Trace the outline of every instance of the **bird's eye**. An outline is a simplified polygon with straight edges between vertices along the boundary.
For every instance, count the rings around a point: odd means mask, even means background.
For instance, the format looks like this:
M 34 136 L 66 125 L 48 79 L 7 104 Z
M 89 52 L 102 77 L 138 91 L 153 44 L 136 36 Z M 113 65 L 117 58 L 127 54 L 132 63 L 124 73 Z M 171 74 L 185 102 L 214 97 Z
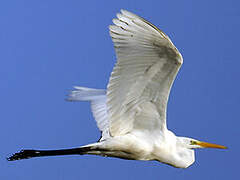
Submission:
M 198 143 L 196 141 L 190 140 L 190 145 L 196 145 Z

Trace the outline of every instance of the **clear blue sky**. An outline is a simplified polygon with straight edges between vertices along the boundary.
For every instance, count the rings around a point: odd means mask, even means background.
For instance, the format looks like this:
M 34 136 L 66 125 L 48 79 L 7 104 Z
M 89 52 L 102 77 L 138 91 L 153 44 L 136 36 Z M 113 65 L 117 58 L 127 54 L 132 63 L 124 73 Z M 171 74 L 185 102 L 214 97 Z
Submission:
M 117 1 L 43 0 L 39 1 L 23 0 L 9 0 L 0 2 L 0 110 L 0 137 L 1 141 L 0 156 L 0 180 L 7 180 L 20 179 L 29 180 L 56 179 L 60 180 L 95 179 L 116 180 L 121 179 L 180 179 L 202 179 L 237 179 L 239 175 L 240 123 L 240 60 L 239 56 L 240 26 L 240 5 L 238 0 L 213 1 L 205 0 L 198 1 L 180 0 L 136 1 L 126 0 Z M 131 161 L 93 156 L 74 156 L 37 158 L 13 162 L 7 162 L 5 157 L 23 148 L 48 149 L 75 147 L 96 141 L 100 135 L 93 118 L 88 103 L 71 103 L 64 100 L 72 86 L 77 85 L 99 88 L 105 88 L 115 61 L 114 49 L 108 31 L 108 26 L 115 15 L 122 8 L 131 11 L 147 19 L 168 34 L 184 57 L 184 63 L 174 84 L 170 97 L 168 109 L 168 127 L 178 135 L 191 137 L 201 140 L 222 144 L 228 146 L 228 150 L 201 149 L 196 151 L 196 162 L 186 170 L 178 169 L 156 162 Z

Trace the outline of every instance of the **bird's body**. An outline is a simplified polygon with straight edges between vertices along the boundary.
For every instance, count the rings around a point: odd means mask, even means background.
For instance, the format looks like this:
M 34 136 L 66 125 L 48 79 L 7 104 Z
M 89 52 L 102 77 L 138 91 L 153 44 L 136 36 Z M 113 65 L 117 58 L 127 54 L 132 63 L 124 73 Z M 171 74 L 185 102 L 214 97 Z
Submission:
M 142 18 L 125 10 L 121 10 L 121 13 L 117 14 L 117 19 L 112 20 L 115 25 L 110 26 L 110 34 L 114 43 L 117 56 L 117 61 L 110 78 L 107 90 L 96 89 L 81 87 L 75 87 L 69 98 L 70 101 L 90 101 L 93 114 L 99 128 L 102 133 L 102 137 L 98 142 L 77 148 L 69 149 L 45 151 L 41 150 L 24 150 L 11 156 L 8 160 L 15 160 L 34 157 L 47 156 L 77 154 L 90 154 L 136 160 L 155 160 L 181 168 L 186 168 L 192 164 L 195 160 L 193 148 L 211 147 L 212 148 L 225 148 L 224 146 L 202 142 L 191 138 L 179 137 L 167 129 L 166 120 L 167 103 L 172 84 L 183 62 L 183 58 L 171 41 L 168 36 L 158 29 L 153 25 Z
M 100 150 L 86 152 L 86 154 L 91 154 L 104 156 L 111 157 L 116 157 L 124 159 L 139 160 L 149 161 L 150 160 L 155 160 L 164 163 L 169 164 L 175 167 L 182 168 L 186 168 L 191 165 L 194 161 L 194 151 L 191 149 L 185 150 L 184 147 L 180 147 L 176 146 L 176 143 L 179 143 L 176 136 L 170 131 L 166 130 L 165 134 L 159 133 L 143 133 L 140 131 L 133 131 L 122 136 L 112 137 L 104 141 L 103 141 L 85 146 L 83 147 L 92 147 L 92 149 L 98 149 Z

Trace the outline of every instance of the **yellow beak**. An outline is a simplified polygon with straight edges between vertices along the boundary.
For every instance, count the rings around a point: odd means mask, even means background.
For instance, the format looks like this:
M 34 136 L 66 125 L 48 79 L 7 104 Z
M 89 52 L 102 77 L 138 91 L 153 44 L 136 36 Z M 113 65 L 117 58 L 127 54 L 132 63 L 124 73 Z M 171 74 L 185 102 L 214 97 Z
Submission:
M 227 149 L 227 147 L 222 145 L 214 144 L 200 141 L 197 141 L 196 144 L 204 148 L 214 148 L 223 149 Z

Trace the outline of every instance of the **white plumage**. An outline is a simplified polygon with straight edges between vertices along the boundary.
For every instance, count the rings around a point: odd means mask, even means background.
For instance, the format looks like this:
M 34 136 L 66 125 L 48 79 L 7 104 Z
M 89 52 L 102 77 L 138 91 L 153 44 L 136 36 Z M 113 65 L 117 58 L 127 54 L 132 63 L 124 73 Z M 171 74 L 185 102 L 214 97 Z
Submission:
M 107 90 L 107 97 L 105 94 L 105 90 L 101 90 L 82 87 L 75 87 L 76 89 L 70 96 L 70 100 L 87 100 L 91 101 L 93 113 L 99 128 L 102 132 L 109 131 L 99 126 L 104 120 L 105 127 L 110 129 L 111 136 L 116 136 L 125 134 L 131 131 L 133 126 L 137 124 L 139 129 L 142 123 L 144 123 L 142 128 L 157 129 L 165 128 L 166 111 L 167 101 L 172 83 L 182 63 L 182 57 L 167 36 L 153 25 L 136 15 L 125 10 L 121 10 L 122 14 L 117 14 L 118 19 L 113 19 L 114 25 L 109 26 L 110 32 L 114 45 L 118 60 L 111 75 Z M 100 112 L 102 112 L 104 118 L 101 118 Z
M 97 123 L 97 125 L 99 129 L 102 133 L 102 136 L 100 140 L 101 140 L 105 139 L 109 137 L 109 117 L 107 111 L 107 103 L 106 90 L 81 87 L 75 86 L 75 90 L 70 94 L 68 100 L 71 101 L 90 101 L 91 103 L 91 107 L 93 115 Z
M 99 142 L 73 149 L 46 151 L 36 150 L 33 152 L 30 150 L 24 150 L 10 157 L 9 160 L 13 160 L 41 156 L 72 154 L 91 154 L 137 160 L 155 160 L 181 168 L 185 168 L 191 165 L 195 161 L 193 148 L 211 147 L 212 148 L 227 148 L 223 146 L 199 141 L 191 138 L 181 137 L 176 137 L 172 132 L 167 129 L 166 120 L 166 116 L 167 104 L 170 90 L 177 73 L 183 62 L 182 56 L 173 44 L 167 35 L 142 18 L 125 10 L 121 10 L 121 13 L 117 14 L 117 19 L 113 19 L 114 24 L 109 27 L 111 36 L 113 41 L 117 57 L 117 61 L 110 78 L 107 90 L 103 90 L 80 87 L 76 87 L 69 96 L 69 100 L 74 101 L 90 101 L 93 114 L 99 128 L 102 133 L 102 136 Z
M 103 132 L 101 141 L 106 140 L 102 143 L 92 144 L 89 146 L 96 146 L 113 151 L 109 152 L 91 152 L 90 154 L 104 155 L 130 159 L 147 160 L 156 160 L 178 167 L 186 168 L 194 162 L 194 152 L 191 148 L 198 148 L 203 147 L 199 141 L 189 138 L 181 137 L 177 137 L 167 129 L 166 122 L 166 113 L 169 94 L 176 75 L 183 62 L 182 56 L 173 44 L 167 35 L 142 18 L 125 10 L 121 10 L 117 15 L 117 19 L 113 19 L 114 24 L 109 27 L 111 36 L 113 41 L 117 57 L 117 61 L 110 78 L 106 93 L 93 96 L 90 96 L 92 92 L 98 91 L 94 89 L 80 89 L 74 98 L 74 90 L 72 95 L 73 100 L 77 100 L 84 95 L 96 98 L 97 99 L 87 99 L 91 101 L 93 114 L 97 122 L 99 129 Z M 225 148 L 222 146 L 216 146 L 216 148 Z M 104 90 L 99 91 L 104 92 Z
M 182 63 L 182 57 L 166 35 L 165 35 L 154 26 L 141 18 L 127 11 L 121 10 L 122 14 L 117 14 L 118 19 L 113 20 L 114 25 L 110 27 L 110 34 L 114 43 L 118 61 L 111 75 L 107 90 L 107 102 L 110 119 L 110 127 L 111 135 L 121 135 L 130 131 L 138 119 L 136 119 L 135 115 L 141 113 L 142 108 L 148 108 L 151 112 L 147 118 L 151 120 L 150 114 L 159 114 L 159 119 L 163 122 L 157 123 L 160 129 L 160 126 L 165 126 L 166 111 L 166 107 L 170 89 L 173 81 Z M 151 124 L 155 125 L 156 123 Z

